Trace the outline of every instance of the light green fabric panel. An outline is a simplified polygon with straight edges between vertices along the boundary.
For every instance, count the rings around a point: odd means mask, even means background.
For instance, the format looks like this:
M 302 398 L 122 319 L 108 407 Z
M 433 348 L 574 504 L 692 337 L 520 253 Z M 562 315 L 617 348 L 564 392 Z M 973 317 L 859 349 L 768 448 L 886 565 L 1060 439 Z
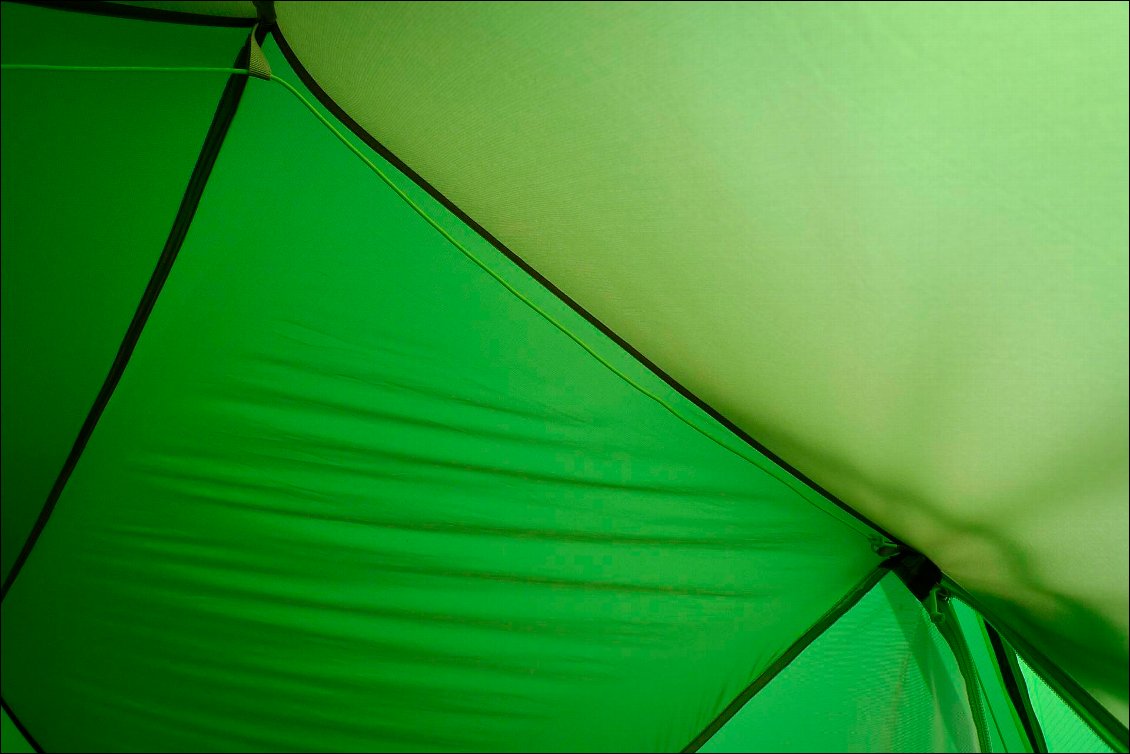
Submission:
M 13 754 L 20 753 L 34 752 L 34 748 L 30 745 L 11 720 L 6 710 L 2 712 L 2 721 L 0 721 L 0 750 L 6 754 L 10 752 Z
M 920 604 L 894 575 L 888 575 L 875 588 L 791 663 L 699 750 L 703 752 L 811 752 L 834 751 L 879 752 L 930 752 L 979 751 L 977 736 L 964 687 L 954 656 Z
M 110 366 L 165 241 L 224 84 L 222 76 L 96 74 L 14 71 L 3 73 L 0 92 L 3 131 L 0 244 L 2 354 L 0 372 L 3 473 L 1 477 L 3 571 L 6 576 L 48 494 Z M 6 2 L 0 5 L 4 63 L 115 65 L 231 65 L 247 33 L 243 31 L 158 24 L 50 10 Z
M 999 597 L 1002 616 L 1126 722 L 1128 715 L 1128 524 L 1127 109 L 1127 3 L 378 3 L 286 2 L 278 6 L 281 29 L 316 80 L 358 122 L 492 233 L 673 376 L 812 478 L 923 551 L 979 598 Z
M 28 727 L 50 750 L 677 750 L 690 742 L 746 685 L 879 563 L 866 535 L 795 491 L 762 458 L 751 464 L 720 447 L 632 388 L 460 254 L 387 189 L 283 88 L 252 80 L 182 250 L 125 374 L 34 553 L 4 603 L 4 692 Z M 700 423 L 708 420 L 457 221 L 443 214 L 445 225 L 509 281 L 623 370 Z M 275 73 L 295 80 L 271 48 Z M 412 194 L 436 213 L 440 208 L 413 187 Z
M 952 604 L 978 676 L 977 683 L 989 733 L 994 738 L 994 751 L 1021 752 L 1033 751 L 1021 721 L 1011 702 L 982 620 L 976 612 L 962 601 L 953 598 Z
M 1081 752 L 1104 753 L 1112 751 L 1040 677 L 1023 659 L 1018 656 L 1020 666 L 1033 707 L 1041 725 L 1049 752 Z

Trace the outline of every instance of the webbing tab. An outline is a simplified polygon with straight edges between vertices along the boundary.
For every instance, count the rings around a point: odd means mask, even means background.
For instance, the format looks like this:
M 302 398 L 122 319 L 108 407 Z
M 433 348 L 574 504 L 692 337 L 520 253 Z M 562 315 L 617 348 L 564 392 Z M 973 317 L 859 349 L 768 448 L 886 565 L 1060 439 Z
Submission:
M 272 74 L 270 66 L 256 37 L 259 27 L 258 23 L 252 30 L 248 42 L 249 55 L 248 68 L 250 75 L 266 80 L 271 79 Z

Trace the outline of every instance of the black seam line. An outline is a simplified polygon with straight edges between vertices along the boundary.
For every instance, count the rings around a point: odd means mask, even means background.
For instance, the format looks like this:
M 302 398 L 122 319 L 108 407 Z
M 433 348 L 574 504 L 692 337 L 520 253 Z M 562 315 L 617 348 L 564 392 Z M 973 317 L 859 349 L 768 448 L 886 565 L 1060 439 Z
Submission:
M 35 752 L 41 754 L 45 751 L 35 738 L 21 721 L 7 702 L 0 695 L 0 705 L 14 725 L 27 742 L 31 745 Z
M 760 674 L 689 743 L 681 751 L 685 754 L 695 753 L 756 695 L 813 642 L 861 600 L 890 570 L 898 555 L 874 568 Z
M 892 569 L 911 593 L 918 601 L 922 602 L 933 588 L 940 582 L 941 576 L 940 569 L 927 557 L 919 553 L 905 555 Z
M 994 655 L 994 659 L 1000 674 L 1011 704 L 1022 724 L 1032 750 L 1040 754 L 1045 754 L 1048 750 L 1042 731 L 1031 705 L 1031 701 L 1014 655 L 1006 648 L 1002 639 L 996 629 L 986 622 L 983 623 Z
M 270 27 L 276 23 L 276 12 L 274 6 L 274 0 L 253 0 L 253 4 L 256 9 L 258 22 L 261 26 Z
M 163 249 L 122 340 L 110 369 L 82 425 L 70 451 L 18 556 L 3 583 L 0 601 L 5 599 L 40 537 L 67 483 L 120 380 L 183 243 L 229 127 L 234 117 L 248 79 L 245 74 L 231 75 L 225 86 Z M 245 42 L 233 67 L 245 67 L 249 56 L 249 46 Z
M 222 27 L 251 27 L 257 22 L 255 17 L 246 17 L 214 16 L 195 12 L 170 10 L 138 6 L 120 5 L 116 3 L 95 1 L 35 0 L 4 0 L 56 10 L 79 12 L 94 15 L 201 26 Z
M 734 435 L 782 469 L 852 517 L 905 550 L 914 551 L 910 546 L 859 512 L 797 469 L 724 416 L 650 360 L 618 334 L 560 289 L 472 218 L 452 201 L 405 163 L 347 114 L 320 86 L 299 60 L 277 23 L 271 31 L 285 59 L 305 86 L 312 92 L 319 102 L 356 136 L 506 257 L 550 293 L 573 310 L 642 365 Z
M 976 598 L 949 577 L 944 577 L 943 582 L 945 587 L 975 609 L 1030 666 L 1106 744 L 1116 751 L 1126 751 L 1130 745 L 1130 731 L 1108 710 L 1104 707 L 1069 675 L 1005 622 L 1001 621 Z

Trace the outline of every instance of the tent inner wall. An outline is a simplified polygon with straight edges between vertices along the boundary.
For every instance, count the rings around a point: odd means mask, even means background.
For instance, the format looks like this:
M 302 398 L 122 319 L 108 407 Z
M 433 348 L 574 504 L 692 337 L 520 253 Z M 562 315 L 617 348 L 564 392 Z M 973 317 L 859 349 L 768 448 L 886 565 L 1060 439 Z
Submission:
M 394 179 L 542 315 L 453 248 L 382 184 L 282 87 L 255 80 L 249 85 L 181 251 L 119 384 L 22 572 L 3 602 L 4 698 L 47 749 L 89 749 L 679 749 L 881 562 L 870 535 L 750 448 L 754 461 L 738 456 L 633 387 L 637 383 L 704 427 L 712 421 L 404 178 Z M 53 75 L 99 102 L 114 78 L 61 73 Z M 147 107 L 158 111 L 188 75 L 166 75 Z M 591 356 L 549 319 L 583 339 L 631 383 Z M 296 77 L 268 44 L 273 70 L 293 82 Z M 5 121 L 36 116 L 30 104 L 4 110 Z M 21 31 L 31 40 L 55 30 L 28 22 Z M 144 279 L 122 296 L 135 306 Z M 68 254 L 112 254 L 74 244 Z M 5 244 L 5 262 L 25 252 Z M 5 366 L 17 360 L 5 337 Z M 38 73 L 48 93 L 57 79 Z
M 4 605 L 4 694 L 50 749 L 275 748 L 680 748 L 840 601 L 876 573 L 875 537 L 754 450 L 733 454 L 729 432 L 621 350 L 374 153 L 370 157 L 481 263 L 478 268 L 429 228 L 279 88 L 254 81 L 154 317 L 27 570 Z M 223 79 L 106 73 L 97 78 L 25 72 L 3 75 L 4 566 L 7 571 L 99 385 L 159 252 Z M 988 750 L 1032 750 L 974 612 L 957 605 L 958 644 L 969 644 L 968 679 L 928 613 L 891 574 L 763 688 L 701 750 L 978 751 L 973 708 L 984 710 Z M 4 61 L 84 64 L 227 66 L 247 32 L 99 18 L 4 3 Z M 1024 666 L 1028 689 L 1052 751 L 1110 750 Z M 4 711 L 4 752 L 28 746 Z M 275 72 L 297 81 L 272 44 L 266 46 Z M 125 197 L 103 191 L 109 177 L 133 190 Z M 824 725 L 806 725 L 819 702 Z
M 920 602 L 913 597 L 896 574 L 888 575 L 754 698 L 699 751 L 708 752 L 772 751 L 791 752 L 835 751 L 910 752 L 939 751 L 962 752 L 981 751 L 964 683 L 953 653 Z

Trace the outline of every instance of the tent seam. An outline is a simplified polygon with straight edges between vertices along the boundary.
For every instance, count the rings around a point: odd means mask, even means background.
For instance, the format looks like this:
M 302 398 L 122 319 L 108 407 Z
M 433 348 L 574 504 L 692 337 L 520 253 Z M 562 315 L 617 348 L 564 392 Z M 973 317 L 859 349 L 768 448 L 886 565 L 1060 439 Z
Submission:
M 1130 731 L 1108 710 L 1072 678 L 1047 659 L 1045 655 L 1004 622 L 999 620 L 987 610 L 979 600 L 949 577 L 943 577 L 944 586 L 981 615 L 987 624 L 996 630 L 1009 644 L 1017 655 L 1023 657 L 1028 664 L 1105 743 L 1116 751 L 1126 751 L 1130 745 Z
M 759 674 L 697 735 L 680 751 L 684 754 L 693 754 L 721 729 L 736 714 L 780 673 L 802 654 L 804 650 L 829 629 L 879 583 L 881 579 L 902 561 L 904 555 L 897 555 L 884 561 L 870 571 L 846 593 L 807 630 Z
M 797 489 L 791 482 L 799 482 L 805 491 L 811 491 L 870 530 L 865 536 L 880 535 L 904 550 L 913 551 L 909 546 L 793 467 L 661 369 L 497 239 L 354 121 L 317 83 L 299 60 L 276 22 L 271 30 L 284 57 L 303 83 L 324 107 L 359 139 L 425 192 L 559 300 L 581 316 L 632 358 L 759 454 L 771 465 L 783 472 L 785 479 L 702 429 L 641 386 L 637 385 L 566 329 L 516 291 L 499 275 L 465 249 L 425 215 L 402 191 L 383 176 L 375 165 L 369 165 L 397 193 L 465 255 L 611 370 L 646 396 L 658 402 L 679 419 L 726 450 L 769 473 L 790 488 L 812 506 L 831 516 L 831 512 L 809 499 L 803 491 Z M 370 161 L 338 133 L 339 138 L 365 162 Z M 311 108 L 317 118 L 322 116 Z M 293 92 L 304 102 L 298 91 Z
M 186 237 L 207 182 L 245 89 L 248 73 L 244 68 L 227 69 L 188 69 L 208 72 L 239 71 L 230 75 L 219 100 L 164 246 L 123 337 L 113 361 L 31 530 L 4 580 L 0 596 L 0 601 L 5 599 L 35 547 L 125 370 Z M 9 69 L 81 70 L 81 67 L 4 65 Z M 242 46 L 234 64 L 238 67 L 246 63 L 250 48 L 250 39 Z M 129 70 L 119 67 L 103 67 L 103 70 Z
M 421 218 L 470 261 L 500 284 L 520 301 L 580 347 L 611 372 L 642 395 L 650 399 L 693 430 L 723 449 L 772 476 L 817 510 L 869 539 L 873 539 L 878 533 L 854 517 L 843 518 L 807 497 L 805 492 L 812 490 L 794 477 L 773 473 L 780 468 L 767 459 L 769 468 L 714 435 L 686 416 L 670 403 L 638 382 L 603 356 L 591 345 L 527 296 L 457 239 L 401 188 L 358 148 L 333 126 L 293 85 L 281 78 L 269 78 L 288 90 L 391 190 Z
M 38 754 L 43 754 L 45 750 L 22 722 L 5 699 L 0 695 L 0 705 L 18 731 Z
M 616 366 L 582 338 L 523 293 L 460 242 L 350 141 L 291 84 L 282 79 L 244 69 L 104 66 L 59 66 L 43 64 L 4 64 L 3 69 L 102 72 L 112 71 L 163 72 L 230 72 L 229 84 L 240 81 L 239 96 L 246 85 L 246 76 L 253 75 L 276 82 L 292 94 L 390 189 L 421 218 L 470 261 L 493 278 L 514 296 L 628 385 L 709 441 L 771 476 L 815 509 L 871 541 L 876 553 L 883 549 L 882 535 L 857 516 L 842 517 L 836 511 L 851 513 L 838 506 L 827 507 L 810 498 L 807 493 L 817 492 L 769 458 L 750 456 L 727 443 L 682 413 L 673 405 L 635 380 Z M 182 204 L 166 246 L 121 345 L 117 356 L 38 518 L 4 585 L 3 594 L 7 593 L 35 544 L 122 374 L 178 252 L 208 176 L 198 181 L 194 170 L 189 189 L 200 183 L 191 207 Z M 252 50 L 249 43 L 241 57 Z M 186 218 L 181 229 L 182 214 Z M 213 150 L 218 154 L 219 144 Z

